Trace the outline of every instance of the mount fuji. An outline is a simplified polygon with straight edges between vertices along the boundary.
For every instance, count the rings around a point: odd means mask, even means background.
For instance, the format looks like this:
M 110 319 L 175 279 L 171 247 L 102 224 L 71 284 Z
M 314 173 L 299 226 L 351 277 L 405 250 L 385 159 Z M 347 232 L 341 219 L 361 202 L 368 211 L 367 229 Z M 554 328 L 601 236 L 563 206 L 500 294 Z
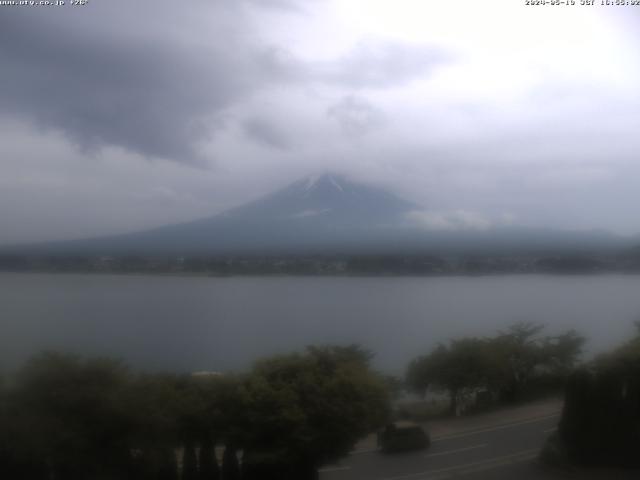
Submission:
M 620 247 L 626 244 L 625 240 L 605 232 L 577 232 L 512 226 L 477 229 L 438 230 L 422 228 L 411 221 L 413 212 L 425 211 L 422 207 L 379 188 L 354 182 L 340 175 L 327 173 L 307 177 L 252 202 L 213 216 L 190 222 L 165 226 L 136 233 L 0 249 L 5 252 L 47 255 L 113 256 L 122 255 L 152 256 L 157 255 L 182 256 L 217 255 L 359 254 L 377 253 L 388 254 L 486 252 L 492 253 L 546 251 L 593 251 Z
M 356 227 L 367 228 L 398 226 L 402 221 L 405 214 L 419 207 L 383 190 L 352 182 L 341 176 L 326 173 L 322 175 L 307 177 L 292 184 L 285 188 L 251 203 L 224 213 L 222 217 L 249 222 L 274 222 L 282 226 L 288 225 L 298 227 L 303 225 L 318 228 L 345 229 Z
M 295 253 L 351 251 L 385 244 L 396 231 L 403 228 L 408 213 L 420 207 L 382 189 L 354 182 L 340 175 L 325 173 L 304 178 L 259 199 L 216 215 L 187 223 L 169 225 L 131 234 L 49 243 L 31 247 L 30 251 L 84 255 L 157 255 L 250 254 Z

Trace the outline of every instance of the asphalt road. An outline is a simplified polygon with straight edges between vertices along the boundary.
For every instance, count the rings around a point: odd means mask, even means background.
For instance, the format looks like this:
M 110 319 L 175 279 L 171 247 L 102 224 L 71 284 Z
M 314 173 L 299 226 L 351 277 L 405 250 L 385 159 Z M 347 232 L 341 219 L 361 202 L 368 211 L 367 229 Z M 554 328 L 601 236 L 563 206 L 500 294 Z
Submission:
M 432 438 L 432 446 L 425 451 L 388 455 L 373 450 L 354 453 L 338 464 L 323 468 L 320 472 L 320 480 L 441 480 L 450 478 L 481 479 L 504 479 L 532 480 L 554 478 L 586 478 L 585 472 L 564 472 L 552 471 L 540 465 L 537 461 L 538 453 L 545 440 L 555 429 L 559 419 L 559 413 L 538 417 Z M 589 471 L 589 478 L 637 478 L 638 473 L 618 472 L 612 477 L 610 472 L 597 473 L 592 477 Z

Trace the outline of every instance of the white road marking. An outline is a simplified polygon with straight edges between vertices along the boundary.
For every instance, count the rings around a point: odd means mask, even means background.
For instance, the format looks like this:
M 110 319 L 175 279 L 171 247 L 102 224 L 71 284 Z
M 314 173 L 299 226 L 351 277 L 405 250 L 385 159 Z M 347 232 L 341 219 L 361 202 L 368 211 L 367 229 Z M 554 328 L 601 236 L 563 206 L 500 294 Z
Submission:
M 355 450 L 350 452 L 349 455 L 358 455 L 372 453 L 378 452 L 378 451 L 377 447 L 376 449 L 371 449 Z
M 482 433 L 490 432 L 514 427 L 522 425 L 534 423 L 543 421 L 552 418 L 556 417 L 560 415 L 560 413 L 553 414 L 529 420 L 506 424 L 501 425 L 493 427 L 464 432 L 456 434 L 446 435 L 439 437 L 433 439 L 434 442 L 452 439 L 461 438 Z
M 331 472 L 340 471 L 349 470 L 352 468 L 349 466 L 343 466 L 339 467 L 331 467 L 320 469 L 317 471 L 321 473 L 326 472 Z
M 430 454 L 425 455 L 425 457 L 429 458 L 439 456 L 447 455 L 462 452 L 476 449 L 483 448 L 488 446 L 488 444 L 484 443 L 486 444 L 481 444 L 468 447 L 451 450 Z
M 403 480 L 412 479 L 435 480 L 439 478 L 446 478 L 448 473 L 462 474 L 466 474 L 498 467 L 510 464 L 531 460 L 537 456 L 539 449 L 530 449 L 503 456 L 483 460 L 466 464 L 415 473 L 411 474 L 383 478 L 379 480 Z
M 525 451 L 522 453 L 504 457 L 500 457 L 498 461 L 484 463 L 484 464 L 474 466 L 463 470 L 455 471 L 453 474 L 457 476 L 461 476 L 480 472 L 498 468 L 509 465 L 530 461 L 538 457 L 539 453 L 539 450 L 535 449 L 533 450 Z M 428 480 L 443 480 L 453 475 L 451 474 L 445 474 L 438 477 L 433 477 Z

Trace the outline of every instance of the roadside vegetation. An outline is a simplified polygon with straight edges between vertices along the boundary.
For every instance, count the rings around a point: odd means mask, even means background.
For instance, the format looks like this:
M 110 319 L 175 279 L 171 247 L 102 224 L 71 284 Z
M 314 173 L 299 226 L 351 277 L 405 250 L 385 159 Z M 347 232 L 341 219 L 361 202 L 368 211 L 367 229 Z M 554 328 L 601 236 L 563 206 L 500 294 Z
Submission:
M 640 323 L 636 322 L 637 330 L 635 337 L 612 351 L 599 357 L 577 370 L 570 376 L 566 390 L 564 410 L 557 433 L 546 444 L 542 455 L 543 459 L 549 463 L 605 467 L 629 467 L 640 468 Z
M 85 359 L 60 353 L 46 353 L 31 359 L 15 377 L 4 380 L 0 397 L 0 478 L 28 480 L 127 480 L 195 480 L 316 479 L 319 465 L 346 455 L 358 439 L 385 424 L 388 418 L 389 402 L 384 380 L 369 368 L 370 355 L 359 347 L 312 347 L 303 353 L 273 357 L 257 363 L 251 372 L 237 376 L 209 374 L 191 375 L 135 374 L 120 362 L 107 359 Z
M 584 338 L 574 331 L 548 336 L 540 324 L 518 323 L 492 337 L 454 339 L 413 360 L 407 368 L 406 382 L 380 375 L 370 367 L 372 354 L 358 346 L 315 346 L 301 352 L 262 359 L 247 373 L 231 375 L 205 371 L 195 374 L 137 373 L 118 360 L 102 358 L 86 358 L 55 352 L 43 353 L 30 359 L 17 373 L 0 378 L 0 478 L 28 480 L 305 480 L 317 479 L 319 468 L 348 454 L 359 439 L 399 418 L 391 407 L 407 388 L 421 395 L 424 405 L 436 412 L 441 399 L 446 399 L 446 414 L 459 415 L 551 394 L 560 395 L 566 388 L 566 402 L 559 431 L 544 449 L 545 457 L 554 461 L 601 465 L 637 465 L 640 457 L 640 334 L 616 350 L 589 363 L 580 363 Z
M 408 387 L 428 401 L 430 395 L 446 394 L 449 402 L 448 412 L 452 415 L 460 415 L 466 412 L 478 410 L 502 403 L 512 403 L 551 393 L 561 394 L 567 376 L 579 362 L 585 339 L 573 330 L 554 336 L 543 335 L 544 326 L 529 322 L 520 322 L 492 337 L 481 338 L 469 337 L 455 339 L 446 344 L 440 344 L 429 353 L 413 360 L 407 369 L 406 382 Z

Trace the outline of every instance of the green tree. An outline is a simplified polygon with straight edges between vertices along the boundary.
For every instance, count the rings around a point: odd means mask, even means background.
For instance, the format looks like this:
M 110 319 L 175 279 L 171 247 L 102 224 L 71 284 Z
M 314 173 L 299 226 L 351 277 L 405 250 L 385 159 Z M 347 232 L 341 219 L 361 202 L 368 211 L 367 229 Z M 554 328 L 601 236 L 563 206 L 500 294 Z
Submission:
M 544 325 L 528 322 L 520 322 L 513 325 L 505 332 L 501 332 L 492 342 L 492 348 L 502 367 L 497 374 L 497 385 L 503 399 L 513 402 L 519 400 L 523 392 L 533 377 L 547 376 L 566 377 L 575 366 L 581 354 L 585 339 L 575 331 L 571 330 L 556 336 L 541 336 Z
M 519 322 L 510 326 L 506 331 L 500 332 L 498 336 L 492 340 L 492 348 L 500 360 L 501 370 L 497 375 L 500 393 L 505 400 L 514 401 L 518 399 L 521 391 L 526 385 L 537 367 L 545 360 L 538 335 L 544 328 L 544 325 L 528 322 Z
M 586 367 L 578 370 L 568 378 L 563 411 L 556 441 L 560 443 L 571 461 L 587 465 L 636 467 L 640 466 L 640 452 L 638 440 L 640 436 L 640 327 L 638 334 L 633 338 L 607 354 L 601 355 Z
M 303 354 L 277 356 L 257 363 L 244 385 L 244 406 L 247 417 L 243 465 L 247 465 L 247 478 L 257 478 L 257 472 L 261 471 L 260 478 L 294 478 L 302 480 L 317 477 L 317 469 L 320 465 L 346 455 L 358 439 L 384 423 L 387 419 L 389 408 L 388 393 L 383 379 L 369 369 L 370 353 L 356 346 L 342 347 L 330 346 L 326 347 L 311 347 Z
M 237 451 L 235 447 L 231 444 L 227 444 L 224 451 L 223 456 L 222 474 L 223 480 L 239 480 L 241 477 L 240 468 L 237 455 Z
M 439 344 L 431 353 L 419 357 L 410 362 L 408 367 L 405 380 L 410 389 L 424 397 L 429 387 L 436 386 L 441 386 L 443 372 L 449 359 L 449 348 L 443 344 Z
M 220 480 L 220 471 L 215 453 L 215 443 L 210 436 L 205 436 L 202 440 L 199 457 L 199 480 Z
M 191 432 L 202 443 L 216 441 L 223 444 L 238 444 L 245 425 L 244 411 L 241 400 L 241 389 L 243 378 L 235 375 L 206 375 L 191 378 L 192 385 L 199 400 L 195 403 L 197 411 L 193 413 Z
M 457 413 L 460 399 L 481 389 L 488 391 L 491 396 L 499 395 L 503 400 L 512 401 L 518 400 L 534 376 L 561 383 L 578 362 L 585 339 L 573 330 L 556 336 L 540 336 L 543 325 L 527 322 L 521 322 L 510 326 L 508 330 L 492 338 L 464 338 L 453 340 L 447 345 L 441 344 L 429 354 L 415 359 L 408 366 L 406 376 L 407 385 L 414 391 L 422 395 L 431 387 L 446 389 L 450 397 L 450 413 Z
M 428 355 L 416 359 L 409 366 L 406 379 L 416 392 L 424 392 L 430 386 L 444 389 L 449 393 L 450 405 L 449 409 L 451 414 L 457 413 L 460 400 L 471 391 L 479 388 L 486 387 L 490 384 L 491 358 L 486 341 L 478 338 L 463 338 L 461 339 L 453 340 L 447 345 L 440 344 L 437 348 Z
M 136 377 L 130 384 L 125 397 L 130 410 L 134 427 L 130 439 L 130 447 L 141 454 L 138 460 L 142 478 L 177 478 L 176 450 L 184 445 L 185 433 L 184 419 L 192 405 L 191 391 L 187 389 L 188 377 L 182 375 L 164 374 L 144 374 Z
M 543 364 L 547 370 L 555 374 L 566 376 L 575 368 L 580 359 L 586 339 L 574 330 L 570 330 L 562 334 L 555 336 L 544 338 L 541 346 L 544 359 Z
M 179 480 L 178 474 L 178 470 L 175 452 L 173 449 L 165 447 L 160 447 L 151 454 L 158 457 L 154 463 L 157 467 L 150 478 L 161 480 Z
M 45 353 L 30 360 L 18 375 L 9 409 L 15 423 L 15 441 L 21 446 L 24 457 L 48 464 L 49 476 L 71 480 L 90 478 L 127 478 L 132 463 L 127 441 L 131 426 L 122 395 L 129 376 L 128 370 L 121 363 L 105 359 L 82 359 L 76 356 L 53 353 Z
M 182 480 L 198 480 L 198 464 L 195 447 L 193 442 L 187 441 L 184 448 L 183 460 L 182 469 Z
M 599 369 L 610 369 L 629 373 L 636 372 L 640 377 L 640 320 L 633 323 L 636 328 L 635 334 L 631 339 L 609 352 L 598 356 L 594 362 L 594 366 Z

